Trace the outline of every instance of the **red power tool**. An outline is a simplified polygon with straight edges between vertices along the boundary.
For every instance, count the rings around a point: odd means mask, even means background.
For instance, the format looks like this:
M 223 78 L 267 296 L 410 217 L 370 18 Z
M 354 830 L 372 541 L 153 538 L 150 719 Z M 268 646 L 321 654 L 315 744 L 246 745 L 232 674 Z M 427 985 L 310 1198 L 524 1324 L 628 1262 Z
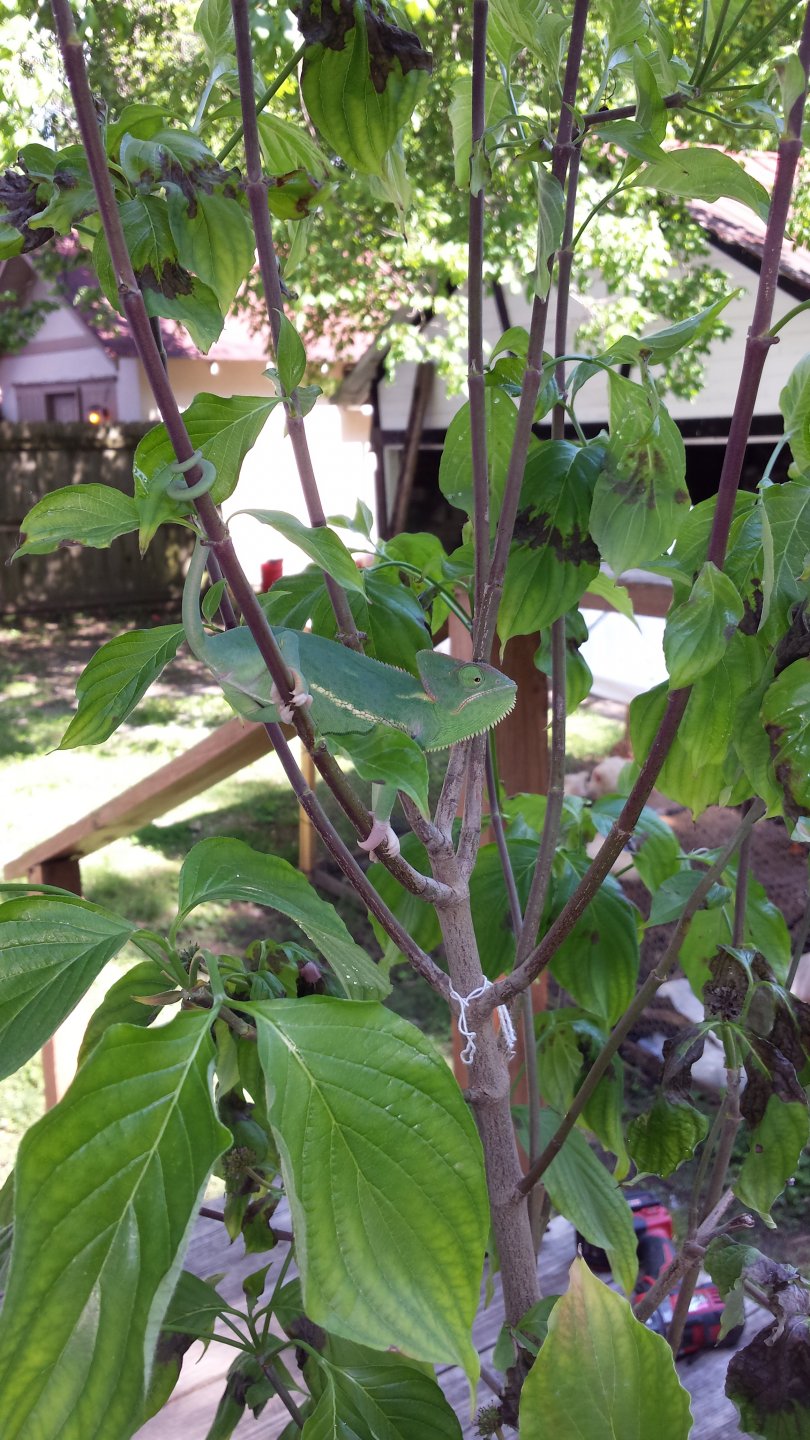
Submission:
M 633 1298 L 634 1302 L 650 1289 L 660 1274 L 675 1256 L 672 1216 L 666 1207 L 651 1192 L 635 1192 L 626 1197 L 633 1213 L 639 1263 L 639 1273 Z M 742 1326 L 736 1327 L 719 1341 L 724 1304 L 719 1292 L 713 1284 L 707 1282 L 696 1287 L 690 1306 L 678 1355 L 679 1359 L 692 1355 L 705 1348 L 733 1347 L 742 1332 Z M 648 1320 L 647 1325 L 657 1333 L 666 1335 L 672 1316 L 678 1290 L 677 1285 Z M 596 1271 L 606 1271 L 610 1268 L 605 1252 L 578 1236 L 584 1260 Z

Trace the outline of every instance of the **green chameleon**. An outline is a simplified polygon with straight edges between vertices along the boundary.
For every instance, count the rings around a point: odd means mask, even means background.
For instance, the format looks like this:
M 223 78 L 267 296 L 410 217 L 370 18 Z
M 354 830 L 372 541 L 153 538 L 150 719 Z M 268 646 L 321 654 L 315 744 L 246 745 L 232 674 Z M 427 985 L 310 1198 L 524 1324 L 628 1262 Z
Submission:
M 441 749 L 495 726 L 514 707 L 516 683 L 489 665 L 460 661 L 427 648 L 415 655 L 422 683 L 408 672 L 380 662 L 314 634 L 279 627 L 272 631 L 295 683 L 289 707 L 283 703 L 249 630 L 243 626 L 210 635 L 204 627 L 199 600 L 206 559 L 206 546 L 198 540 L 184 586 L 182 614 L 186 637 L 192 653 L 210 669 L 235 712 L 254 721 L 291 722 L 294 707 L 309 706 L 315 732 L 328 737 L 368 732 L 380 723 L 404 731 L 425 751 Z M 397 786 L 384 782 L 375 788 L 372 831 L 359 847 L 371 852 L 380 845 L 392 856 L 399 852 L 399 842 L 389 823 Z

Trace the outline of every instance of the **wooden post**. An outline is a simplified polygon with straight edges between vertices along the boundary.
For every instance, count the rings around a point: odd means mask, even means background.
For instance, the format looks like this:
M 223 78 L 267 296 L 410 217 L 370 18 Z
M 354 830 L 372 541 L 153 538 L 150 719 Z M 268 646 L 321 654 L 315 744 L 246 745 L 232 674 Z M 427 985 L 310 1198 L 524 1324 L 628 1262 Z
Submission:
M 316 832 L 309 817 L 301 805 L 298 809 L 299 822 L 298 835 L 298 869 L 310 878 L 315 868 L 316 860 Z M 301 741 L 299 762 L 301 770 L 308 787 L 314 792 L 316 784 L 316 770 L 313 758 Z
M 400 473 L 398 480 L 391 528 L 394 536 L 406 530 L 408 513 L 417 467 L 422 434 L 435 374 L 435 365 L 428 361 L 417 366 Z
M 42 1052 L 45 1110 L 52 1108 L 64 1094 L 73 1077 L 84 1026 L 76 1020 L 75 1013 L 69 1016 L 44 1046 Z M 33 884 L 54 885 L 70 891 L 79 897 L 82 893 L 80 865 L 77 859 L 59 857 L 42 862 L 31 867 L 27 877 Z

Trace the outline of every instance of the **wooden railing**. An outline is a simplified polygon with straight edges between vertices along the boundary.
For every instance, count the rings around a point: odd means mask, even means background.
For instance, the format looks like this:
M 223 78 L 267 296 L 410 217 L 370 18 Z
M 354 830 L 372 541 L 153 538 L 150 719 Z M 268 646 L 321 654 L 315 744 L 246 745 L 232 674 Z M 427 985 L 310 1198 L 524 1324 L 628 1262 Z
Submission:
M 233 718 L 187 751 L 79 820 L 10 861 L 3 870 L 6 880 L 26 879 L 35 884 L 57 885 L 78 895 L 82 895 L 81 860 L 119 838 L 127 836 L 267 754 L 272 747 L 264 727 Z M 46 1107 L 56 1103 L 73 1077 L 82 1029 L 70 1016 L 42 1051 Z M 299 810 L 299 868 L 309 874 L 314 865 L 314 832 L 304 810 Z M 304 753 L 302 760 L 309 784 L 315 785 L 311 757 Z M 284 727 L 288 737 L 296 735 L 292 727 Z

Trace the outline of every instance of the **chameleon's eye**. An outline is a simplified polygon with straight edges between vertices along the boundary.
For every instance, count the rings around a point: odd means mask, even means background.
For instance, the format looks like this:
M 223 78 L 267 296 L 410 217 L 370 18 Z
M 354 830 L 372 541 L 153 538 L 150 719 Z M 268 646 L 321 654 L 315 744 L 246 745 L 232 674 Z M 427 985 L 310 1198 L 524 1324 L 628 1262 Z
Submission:
M 459 672 L 459 679 L 462 685 L 468 689 L 473 690 L 481 686 L 483 682 L 483 677 L 482 673 L 478 667 L 474 665 L 464 665 Z

